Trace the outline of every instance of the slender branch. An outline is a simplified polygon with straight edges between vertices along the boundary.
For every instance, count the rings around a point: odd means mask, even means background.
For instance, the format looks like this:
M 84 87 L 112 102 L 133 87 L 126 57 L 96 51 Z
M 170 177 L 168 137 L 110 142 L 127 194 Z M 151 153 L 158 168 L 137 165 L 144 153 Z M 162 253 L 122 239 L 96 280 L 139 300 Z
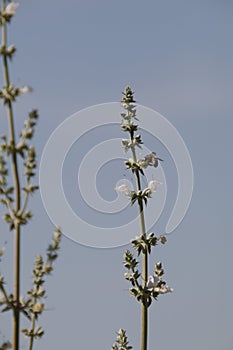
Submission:
M 30 193 L 26 192 L 24 202 L 21 209 L 19 213 L 19 215 L 23 215 L 27 207 L 28 202 L 29 198 L 29 194 Z
M 13 306 L 9 299 L 6 291 L 3 285 L 4 284 L 0 284 L 0 289 L 2 292 L 4 296 L 5 300 L 7 304 L 10 308 L 13 308 Z
M 6 199 L 7 207 L 11 216 L 14 217 L 15 215 L 14 210 L 9 199 L 7 197 Z

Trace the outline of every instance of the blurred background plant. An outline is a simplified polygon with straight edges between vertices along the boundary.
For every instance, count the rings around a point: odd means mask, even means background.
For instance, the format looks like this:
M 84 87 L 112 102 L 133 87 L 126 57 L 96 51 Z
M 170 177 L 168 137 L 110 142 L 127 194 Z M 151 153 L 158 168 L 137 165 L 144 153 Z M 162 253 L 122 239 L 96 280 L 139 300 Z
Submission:
M 0 311 L 3 313 L 8 311 L 12 311 L 13 322 L 12 341 L 4 341 L 0 347 L 1 350 L 12 348 L 16 350 L 20 349 L 20 331 L 29 339 L 29 349 L 33 350 L 34 340 L 43 336 L 44 331 L 38 323 L 38 319 L 45 309 L 45 301 L 46 291 L 44 287 L 45 277 L 51 273 L 53 269 L 53 264 L 57 257 L 60 246 L 61 232 L 58 227 L 53 234 L 52 240 L 47 249 L 46 259 L 40 255 L 36 257 L 33 270 L 32 269 L 33 280 L 31 289 L 27 291 L 27 297 L 21 296 L 21 266 L 22 262 L 21 251 L 21 240 L 22 226 L 27 225 L 32 216 L 32 214 L 28 207 L 29 196 L 35 192 L 39 187 L 33 183 L 36 169 L 36 154 L 35 147 L 30 144 L 35 131 L 35 127 L 38 119 L 38 114 L 37 110 L 32 110 L 26 119 L 18 138 L 16 136 L 17 132 L 13 113 L 13 104 L 20 95 L 33 91 L 29 86 L 16 87 L 10 80 L 9 64 L 16 52 L 16 47 L 7 43 L 7 33 L 8 27 L 16 13 L 19 3 L 2 0 L 0 15 L 0 23 L 2 30 L 2 40 L 0 51 L 3 61 L 3 75 L 4 85 L 0 92 L 0 96 L 7 112 L 9 133 L 1 136 L 0 153 L 0 199 L 2 206 L 6 208 L 3 218 L 8 227 L 9 231 L 12 231 L 14 236 L 14 272 L 13 281 L 14 289 L 12 293 L 8 291 L 6 284 L 6 279 L 1 273 L 0 278 Z M 29 322 L 29 327 L 20 330 L 20 316 L 24 315 Z M 5 249 L 0 249 L 0 259 L 2 256 Z

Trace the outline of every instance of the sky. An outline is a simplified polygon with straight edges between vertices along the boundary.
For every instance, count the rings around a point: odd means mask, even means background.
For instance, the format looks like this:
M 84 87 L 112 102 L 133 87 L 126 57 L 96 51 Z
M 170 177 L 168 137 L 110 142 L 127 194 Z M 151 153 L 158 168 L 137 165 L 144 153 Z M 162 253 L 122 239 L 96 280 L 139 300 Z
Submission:
M 233 319 L 232 282 L 232 189 L 231 182 L 233 169 L 231 160 L 232 132 L 233 48 L 232 44 L 233 16 L 233 4 L 230 0 L 122 1 L 91 0 L 81 1 L 21 1 L 9 33 L 9 44 L 15 44 L 18 50 L 10 68 L 12 81 L 17 85 L 31 85 L 34 92 L 21 97 L 15 105 L 15 122 L 19 134 L 27 112 L 34 108 L 38 109 L 40 117 L 34 141 L 37 151 L 39 164 L 47 141 L 58 126 L 80 110 L 104 103 L 119 102 L 125 85 L 131 85 L 139 104 L 157 111 L 173 125 L 182 137 L 191 156 L 194 174 L 194 188 L 191 204 L 182 222 L 168 237 L 166 245 L 156 247 L 150 258 L 150 275 L 156 262 L 161 260 L 164 265 L 166 282 L 174 289 L 174 293 L 162 296 L 150 308 L 149 349 L 193 349 L 231 350 L 233 344 L 232 325 Z M 123 254 L 130 244 L 121 247 L 100 249 L 86 246 L 63 236 L 60 253 L 53 274 L 46 282 L 46 309 L 40 321 L 45 330 L 45 336 L 36 343 L 35 349 L 94 348 L 110 349 L 116 338 L 116 331 L 120 328 L 126 329 L 129 340 L 134 349 L 140 348 L 140 305 L 129 295 L 127 283 L 124 279 Z M 132 217 L 135 211 L 111 215 L 100 213 L 85 206 L 78 189 L 78 172 L 80 164 L 91 148 L 108 139 L 126 137 L 116 125 L 112 128 L 107 125 L 87 132 L 71 146 L 64 162 L 62 176 L 65 195 L 73 211 L 87 222 L 97 227 L 114 227 Z M 31 197 L 30 206 L 34 216 L 22 235 L 22 295 L 30 287 L 32 264 L 36 256 L 45 252 L 54 229 L 39 192 Z M 152 230 L 157 234 L 163 234 L 176 199 L 177 189 L 177 171 L 171 155 L 158 138 L 145 132 L 141 134 L 146 147 L 156 151 L 164 161 L 162 165 L 166 180 L 167 195 L 164 210 Z M 96 177 L 96 185 L 102 197 L 109 201 L 116 199 L 115 186 L 118 178 L 130 177 L 124 168 L 122 159 L 112 159 L 101 168 Z M 7 232 L 7 227 L 1 222 L 0 246 L 7 244 L 0 270 L 6 277 L 8 290 L 12 287 L 12 233 Z M 2 340 L 11 337 L 11 315 L 0 315 L 0 336 Z M 7 132 L 6 115 L 1 107 L 0 134 Z M 59 175 L 49 173 L 48 189 L 53 186 L 53 180 Z M 164 173 L 149 172 L 149 179 L 162 177 Z M 102 121 L 103 116 L 97 113 L 93 125 Z M 27 349 L 27 343 L 22 336 L 21 349 Z M 139 120 L 143 127 L 143 114 Z M 61 137 L 61 150 L 65 140 Z M 54 155 L 54 162 L 58 156 L 58 151 Z M 54 201 L 59 204 L 54 192 Z M 156 204 L 156 196 L 152 202 Z

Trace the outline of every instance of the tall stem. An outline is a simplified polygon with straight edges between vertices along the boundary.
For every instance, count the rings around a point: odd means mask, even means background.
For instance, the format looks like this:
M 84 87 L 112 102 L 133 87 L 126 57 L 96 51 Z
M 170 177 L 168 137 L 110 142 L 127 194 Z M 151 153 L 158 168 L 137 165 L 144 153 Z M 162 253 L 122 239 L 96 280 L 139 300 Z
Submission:
M 147 350 L 148 325 L 148 309 L 144 302 L 142 302 L 141 309 L 141 350 Z M 145 253 L 142 253 L 142 287 L 144 287 L 146 283 L 147 279 L 148 261 L 148 257 L 147 252 L 143 252 Z M 145 221 L 143 209 L 143 203 L 141 199 L 138 203 L 139 210 L 140 224 L 140 231 L 141 235 L 146 235 Z M 141 189 L 141 185 L 139 172 L 137 169 L 135 173 L 136 174 L 136 178 L 137 190 L 140 191 Z M 132 147 L 132 151 L 133 161 L 137 162 L 136 154 L 135 149 L 136 148 Z M 131 144 L 133 140 L 133 136 L 131 136 Z
M 19 350 L 19 343 L 20 321 L 20 304 L 19 300 L 20 296 L 20 223 L 15 220 L 14 235 L 14 294 L 15 306 L 13 314 L 13 350 Z M 12 168 L 14 185 L 15 193 L 15 212 L 17 213 L 20 209 L 20 185 L 18 169 L 17 160 L 17 156 L 15 150 L 15 137 L 14 122 L 13 115 L 12 102 L 9 100 L 7 104 L 9 126 L 10 142 L 12 146 Z M 3 59 L 4 73 L 6 89 L 8 89 L 10 85 L 9 73 L 8 62 L 6 54 L 4 54 Z M 2 30 L 2 43 L 3 47 L 7 48 L 7 34 L 6 21 L 3 17 Z M 6 0 L 3 0 L 3 9 L 7 8 L 6 7 Z

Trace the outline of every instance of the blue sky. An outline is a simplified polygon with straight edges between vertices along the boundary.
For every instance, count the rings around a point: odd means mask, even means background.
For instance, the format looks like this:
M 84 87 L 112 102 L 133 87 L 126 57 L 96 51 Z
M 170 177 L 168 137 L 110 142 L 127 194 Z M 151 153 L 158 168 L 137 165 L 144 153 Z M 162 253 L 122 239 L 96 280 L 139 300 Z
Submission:
M 173 294 L 163 296 L 150 308 L 150 334 L 149 349 L 157 348 L 231 350 L 233 345 L 232 324 L 233 318 L 232 283 L 232 163 L 231 159 L 232 139 L 232 127 L 233 49 L 232 45 L 233 11 L 232 2 L 226 0 L 184 1 L 67 1 L 22 1 L 10 29 L 9 44 L 14 43 L 18 49 L 11 71 L 12 80 L 17 84 L 30 85 L 34 88 L 33 94 L 22 97 L 15 107 L 16 123 L 19 131 L 26 114 L 31 108 L 39 108 L 40 120 L 34 141 L 40 158 L 46 142 L 55 128 L 73 113 L 96 104 L 119 101 L 124 87 L 129 83 L 136 92 L 136 99 L 141 104 L 154 109 L 167 118 L 181 134 L 189 150 L 194 167 L 195 183 L 192 202 L 188 212 L 181 224 L 170 236 L 166 245 L 157 248 L 151 258 L 151 271 L 156 261 L 163 260 L 167 282 L 176 289 Z M 45 337 L 36 344 L 36 349 L 90 348 L 109 349 L 116 338 L 115 333 L 119 328 L 126 328 L 129 339 L 135 349 L 139 348 L 140 332 L 140 308 L 127 291 L 128 285 L 123 277 L 124 270 L 122 262 L 124 250 L 130 246 L 111 249 L 95 249 L 82 246 L 63 236 L 61 252 L 53 276 L 48 281 L 47 309 L 41 321 L 46 331 Z M 30 200 L 34 218 L 23 234 L 23 291 L 30 286 L 31 264 L 37 254 L 45 250 L 53 231 L 53 226 L 43 206 L 39 193 Z M 168 199 L 163 216 L 154 229 L 160 235 L 174 202 L 177 180 L 173 162 L 166 150 L 156 140 L 156 146 L 164 161 L 164 168 L 168 181 Z M 73 192 L 74 181 L 80 157 L 78 144 L 72 148 L 64 172 L 64 188 L 72 205 L 77 202 Z M 1 222 L 1 244 L 7 240 L 6 252 L 0 271 L 9 276 L 9 287 L 12 282 L 12 238 Z M 1 332 L 10 337 L 9 317 L 2 315 L 1 320 Z M 1 135 L 6 129 L 6 116 L 1 113 Z M 99 179 L 99 186 L 106 198 L 105 184 Z M 111 179 L 111 165 L 106 170 Z M 22 349 L 28 348 L 22 339 Z M 87 138 L 85 150 L 91 141 Z

